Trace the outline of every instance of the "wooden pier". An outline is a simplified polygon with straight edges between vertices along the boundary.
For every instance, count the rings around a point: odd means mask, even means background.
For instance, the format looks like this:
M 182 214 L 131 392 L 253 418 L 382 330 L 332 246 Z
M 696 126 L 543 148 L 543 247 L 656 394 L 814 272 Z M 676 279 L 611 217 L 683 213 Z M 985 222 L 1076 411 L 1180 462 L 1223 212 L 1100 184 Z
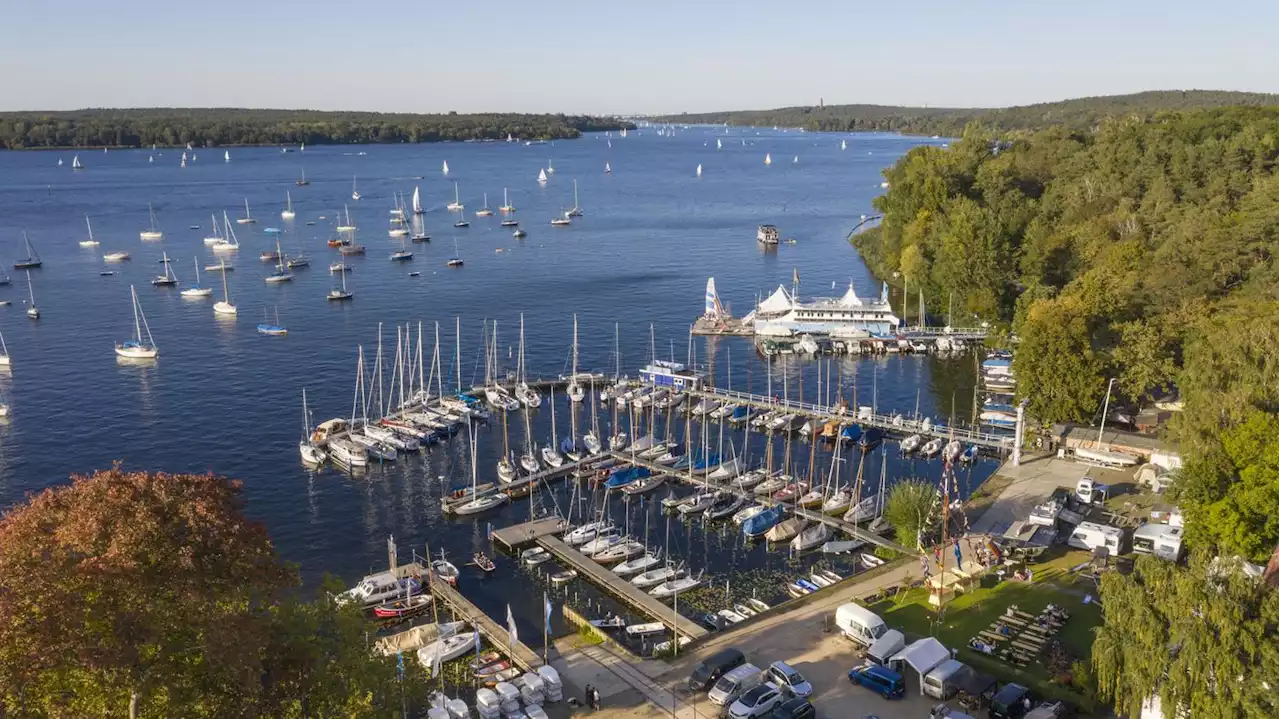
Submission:
M 452 608 L 459 619 L 471 622 L 494 648 L 506 655 L 518 667 L 527 672 L 533 672 L 544 664 L 543 657 L 519 640 L 511 644 L 507 628 L 498 624 L 463 596 L 456 588 L 441 580 L 434 578 L 431 582 L 431 590 L 438 600 L 447 604 Z
M 554 555 L 564 564 L 578 572 L 580 576 L 605 589 L 629 606 L 683 636 L 695 641 L 706 635 L 708 630 L 679 614 L 673 609 L 634 585 L 565 543 L 554 536 L 545 535 L 536 540 L 539 545 Z
M 493 541 L 503 546 L 506 551 L 513 552 L 546 536 L 552 536 L 560 534 L 568 529 L 567 523 L 561 517 L 551 517 L 502 528 L 493 531 L 490 535 Z
M 761 497 L 749 491 L 735 488 L 729 485 L 712 482 L 706 482 L 700 477 L 691 477 L 688 472 L 679 472 L 668 467 L 632 457 L 624 452 L 612 452 L 613 456 L 619 460 L 647 468 L 655 474 L 660 474 L 700 488 L 706 486 L 742 497 L 749 501 L 768 506 L 778 503 L 768 497 Z M 843 532 L 851 537 L 905 554 L 918 554 L 918 552 L 876 534 L 867 531 L 838 517 L 827 515 L 811 509 L 797 507 L 793 510 L 795 515 L 815 522 L 821 522 L 838 531 Z

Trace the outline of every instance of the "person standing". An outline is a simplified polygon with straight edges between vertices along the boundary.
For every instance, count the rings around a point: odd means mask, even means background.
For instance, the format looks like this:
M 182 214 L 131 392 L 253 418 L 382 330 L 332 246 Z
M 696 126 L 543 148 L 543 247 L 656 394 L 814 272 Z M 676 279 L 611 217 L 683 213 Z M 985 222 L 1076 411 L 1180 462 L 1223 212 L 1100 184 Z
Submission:
M 592 694 L 592 709 L 598 711 L 600 707 L 600 695 L 599 690 L 593 687 L 591 690 Z
M 584 692 L 584 703 L 587 707 L 591 707 L 592 704 L 593 688 L 591 685 L 586 685 Z

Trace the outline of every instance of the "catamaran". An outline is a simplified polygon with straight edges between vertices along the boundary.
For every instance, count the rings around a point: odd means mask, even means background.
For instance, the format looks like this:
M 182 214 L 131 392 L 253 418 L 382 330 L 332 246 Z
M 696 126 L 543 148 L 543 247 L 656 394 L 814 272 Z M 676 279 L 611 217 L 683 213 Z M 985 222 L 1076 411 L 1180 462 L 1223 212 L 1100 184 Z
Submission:
M 281 213 L 281 218 L 287 220 L 294 219 L 296 215 L 292 207 L 290 192 L 286 191 L 286 208 Z
M 164 268 L 164 274 L 154 278 L 151 282 L 154 286 L 176 286 L 178 283 L 178 279 L 171 269 L 171 260 L 167 257 L 167 253 L 163 253 L 161 262 Z
M 257 222 L 257 220 L 251 217 L 247 198 L 245 198 L 245 216 L 236 219 L 236 224 L 253 224 Z
M 230 302 L 225 261 L 221 262 L 222 272 L 221 272 L 224 291 L 224 299 L 213 306 L 214 314 L 227 315 L 235 315 L 237 311 L 235 306 Z
M 42 261 L 32 246 L 25 231 L 23 231 L 23 239 L 28 255 L 26 259 L 14 263 L 14 269 L 25 269 L 38 268 L 42 266 Z
M 182 290 L 180 294 L 184 297 L 191 298 L 198 298 L 210 296 L 212 293 L 212 288 L 201 287 L 199 281 L 199 273 L 198 256 L 192 259 L 195 266 L 196 281 L 194 286 Z
M 459 191 L 457 182 L 455 182 L 455 200 L 446 206 L 446 209 L 450 211 L 460 211 L 464 209 L 464 205 L 460 201 Z
M 132 304 L 135 321 L 135 331 L 132 339 L 115 346 L 115 351 L 118 356 L 128 359 L 155 359 L 158 355 L 158 350 L 155 345 L 137 296 L 135 287 L 131 285 L 131 292 Z M 144 329 L 146 336 L 145 343 L 143 339 Z
M 163 238 L 163 231 L 159 228 L 157 219 L 154 213 L 151 203 L 148 204 L 149 220 L 149 229 L 140 232 L 140 238 L 143 240 L 159 240 Z
M 483 195 L 484 199 L 484 203 L 481 209 L 477 210 L 475 214 L 480 217 L 484 217 L 491 216 L 495 213 L 488 207 L 487 202 L 487 193 Z
M 88 238 L 79 242 L 79 246 L 84 247 L 94 247 L 99 245 L 98 241 L 94 239 L 90 222 L 89 223 L 89 218 L 86 214 L 86 224 L 88 231 Z
M 573 180 L 574 196 L 574 206 L 566 213 L 566 217 L 578 217 L 583 216 L 584 212 L 579 205 L 578 188 L 576 179 Z

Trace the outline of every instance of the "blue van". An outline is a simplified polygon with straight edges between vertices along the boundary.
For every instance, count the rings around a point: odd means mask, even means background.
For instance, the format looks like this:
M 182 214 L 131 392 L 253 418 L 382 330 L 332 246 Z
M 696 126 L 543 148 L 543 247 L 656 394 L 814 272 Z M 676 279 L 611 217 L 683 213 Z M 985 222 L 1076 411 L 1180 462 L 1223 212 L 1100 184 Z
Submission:
M 902 675 L 883 666 L 877 665 L 869 665 L 855 668 L 848 673 L 848 677 L 852 683 L 860 685 L 877 693 L 887 699 L 895 699 L 902 698 L 905 694 L 905 683 Z

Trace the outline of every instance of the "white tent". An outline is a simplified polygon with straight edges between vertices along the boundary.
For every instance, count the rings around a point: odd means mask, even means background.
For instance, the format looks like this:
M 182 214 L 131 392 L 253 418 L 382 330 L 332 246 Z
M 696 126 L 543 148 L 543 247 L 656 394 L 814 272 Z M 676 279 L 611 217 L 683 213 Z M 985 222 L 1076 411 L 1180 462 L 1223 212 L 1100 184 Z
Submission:
M 861 306 L 863 303 L 857 296 L 854 290 L 852 282 L 851 282 L 846 292 L 840 299 L 840 305 L 848 307 Z
M 758 305 L 757 312 L 767 314 L 784 313 L 792 309 L 792 299 L 789 294 L 783 286 L 779 285 L 777 289 L 765 300 Z
M 919 684 L 923 696 L 923 677 L 940 663 L 951 658 L 950 651 L 937 640 L 931 637 L 926 637 L 910 644 L 892 657 L 889 661 L 890 667 L 902 662 L 910 666 L 919 676 Z

